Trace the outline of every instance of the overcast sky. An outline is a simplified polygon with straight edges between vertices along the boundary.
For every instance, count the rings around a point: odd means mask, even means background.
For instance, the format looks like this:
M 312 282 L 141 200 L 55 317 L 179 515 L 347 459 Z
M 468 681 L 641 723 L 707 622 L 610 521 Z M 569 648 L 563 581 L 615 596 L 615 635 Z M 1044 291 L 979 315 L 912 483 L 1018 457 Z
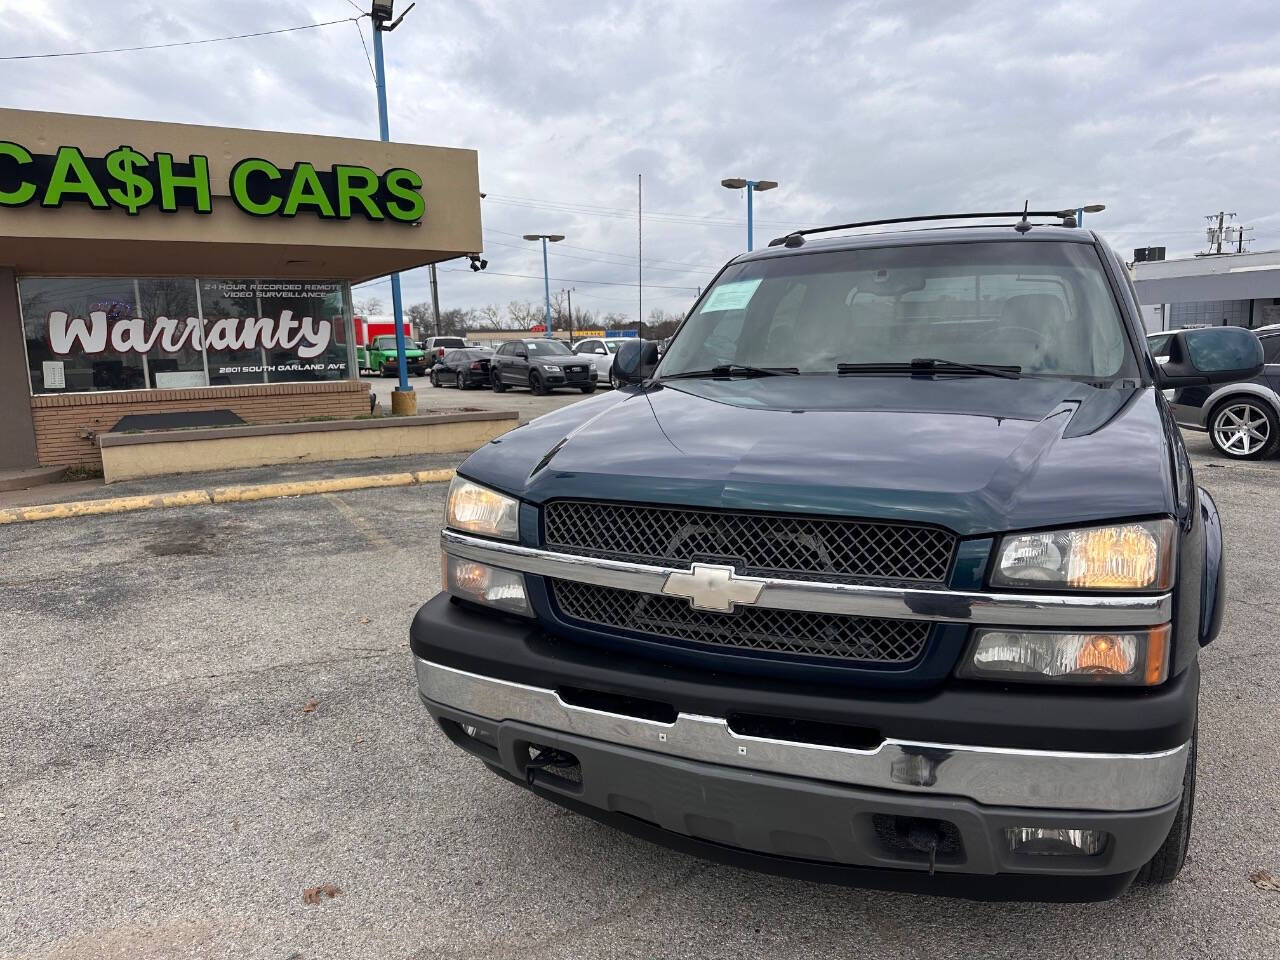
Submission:
M 718 184 L 725 176 L 777 180 L 780 189 L 757 195 L 757 246 L 795 226 L 927 212 L 1105 202 L 1108 210 L 1088 220 L 1128 258 L 1134 245 L 1165 244 L 1171 257 L 1204 249 L 1204 215 L 1224 208 L 1255 228 L 1253 250 L 1280 248 L 1280 4 L 1269 2 L 822 2 L 818 0 L 591 0 L 422 0 L 386 42 L 392 139 L 479 150 L 488 272 L 475 275 L 458 262 L 440 267 L 442 308 L 541 298 L 541 255 L 518 237 L 525 232 L 562 232 L 568 239 L 551 250 L 552 289 L 574 287 L 575 306 L 636 315 L 636 174 L 644 176 L 644 306 L 681 312 L 724 260 L 745 248 L 745 197 Z M 12 107 L 376 138 L 377 120 L 371 72 L 353 22 L 294 33 L 185 48 L 0 64 L 0 103 Z M 88 49 L 211 37 L 355 16 L 349 0 L 44 0 L 0 0 L 0 55 Z M 425 269 L 405 274 L 406 304 L 429 297 Z M 388 283 L 357 290 L 389 301 Z

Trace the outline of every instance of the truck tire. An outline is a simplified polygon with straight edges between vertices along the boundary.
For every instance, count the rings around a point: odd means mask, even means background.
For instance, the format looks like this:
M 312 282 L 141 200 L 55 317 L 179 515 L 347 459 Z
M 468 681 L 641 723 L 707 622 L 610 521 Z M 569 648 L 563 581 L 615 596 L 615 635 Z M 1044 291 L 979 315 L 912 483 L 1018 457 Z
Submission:
M 1145 884 L 1168 884 L 1176 878 L 1185 863 L 1188 849 L 1194 809 L 1198 728 L 1198 724 L 1191 739 L 1180 805 L 1167 837 L 1154 856 L 1139 871 L 1135 881 Z
M 491 375 L 492 388 L 495 393 L 504 393 L 507 389 L 507 385 L 502 381 L 499 373 L 495 371 Z
M 1211 443 L 1218 453 L 1234 460 L 1258 460 L 1270 457 L 1280 443 L 1280 420 L 1266 399 L 1251 395 L 1238 395 L 1226 398 L 1214 406 L 1206 422 Z

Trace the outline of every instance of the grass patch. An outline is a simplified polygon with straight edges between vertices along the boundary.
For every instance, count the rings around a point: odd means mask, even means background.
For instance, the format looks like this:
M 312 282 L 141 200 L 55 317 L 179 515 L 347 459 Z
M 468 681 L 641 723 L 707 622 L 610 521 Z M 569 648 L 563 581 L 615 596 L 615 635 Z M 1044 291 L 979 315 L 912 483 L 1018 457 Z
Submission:
M 80 482 L 90 480 L 102 479 L 104 475 L 101 465 L 79 464 L 68 467 L 58 482 Z

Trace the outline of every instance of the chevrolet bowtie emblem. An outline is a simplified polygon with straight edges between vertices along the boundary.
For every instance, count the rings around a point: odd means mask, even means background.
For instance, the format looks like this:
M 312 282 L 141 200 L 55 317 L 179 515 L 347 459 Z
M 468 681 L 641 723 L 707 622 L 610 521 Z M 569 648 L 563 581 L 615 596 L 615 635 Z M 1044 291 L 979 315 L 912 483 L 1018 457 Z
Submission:
M 690 572 L 677 571 L 669 574 L 661 591 L 666 595 L 688 598 L 695 609 L 729 613 L 737 604 L 748 605 L 756 603 L 764 586 L 764 580 L 736 576 L 733 566 L 693 563 Z

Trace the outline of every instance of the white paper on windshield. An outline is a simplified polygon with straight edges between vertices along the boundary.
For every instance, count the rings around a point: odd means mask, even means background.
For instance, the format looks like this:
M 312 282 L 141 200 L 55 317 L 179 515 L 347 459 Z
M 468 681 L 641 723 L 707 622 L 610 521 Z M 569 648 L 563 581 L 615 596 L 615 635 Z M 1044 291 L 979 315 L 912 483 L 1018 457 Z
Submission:
M 754 279 L 732 282 L 717 286 L 711 293 L 706 302 L 701 308 L 701 312 L 726 311 L 744 309 L 748 304 L 762 281 L 762 277 Z

